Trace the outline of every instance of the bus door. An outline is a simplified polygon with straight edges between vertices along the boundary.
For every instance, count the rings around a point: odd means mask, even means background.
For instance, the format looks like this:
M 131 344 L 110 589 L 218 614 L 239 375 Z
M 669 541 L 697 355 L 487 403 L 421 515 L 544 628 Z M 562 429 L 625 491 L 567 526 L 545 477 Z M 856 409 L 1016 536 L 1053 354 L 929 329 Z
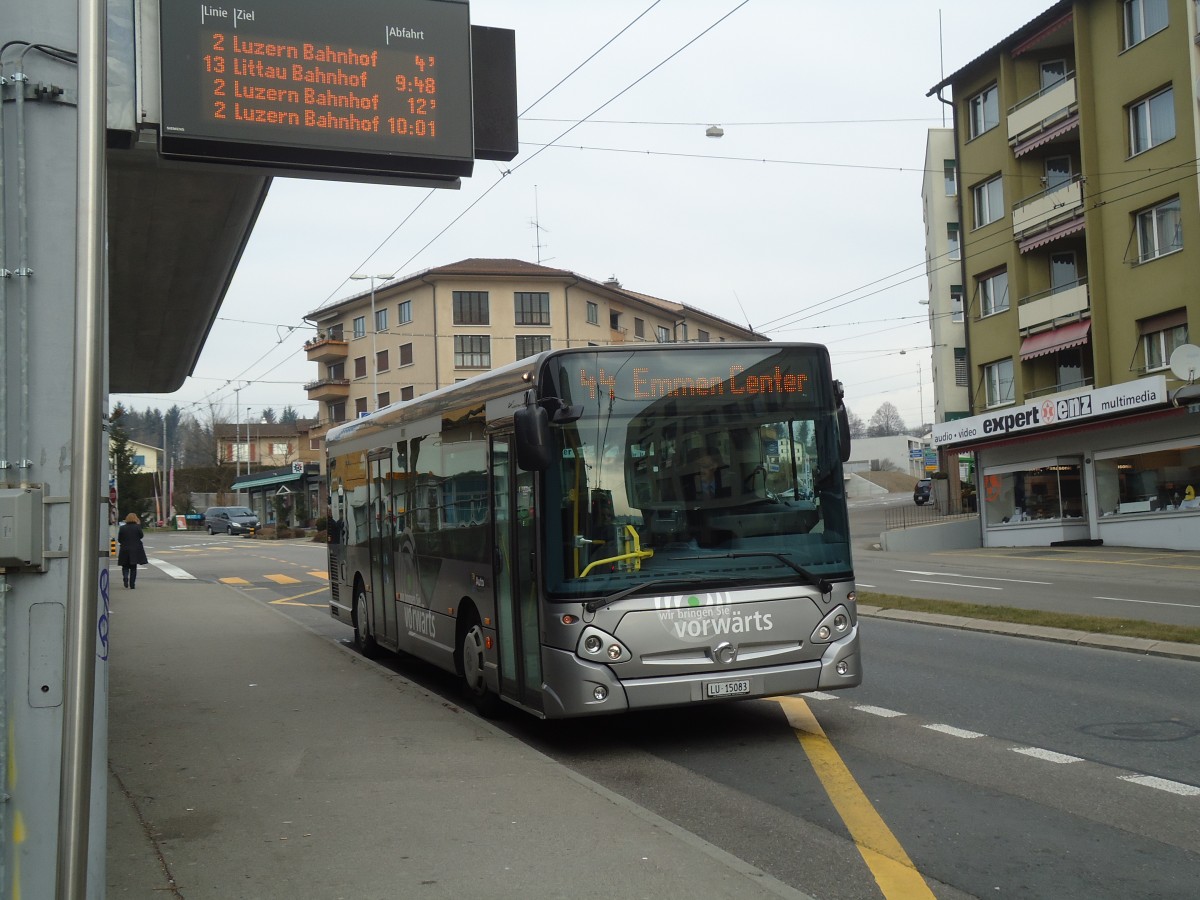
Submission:
M 494 530 L 494 577 L 498 639 L 499 643 L 501 693 L 532 709 L 539 710 L 543 708 L 535 544 L 536 526 L 534 515 L 534 474 L 517 469 L 512 453 L 512 435 L 493 435 L 491 442 L 491 487 Z
M 392 469 L 391 450 L 375 451 L 369 457 L 369 549 L 371 565 L 373 627 L 375 636 L 389 645 L 394 645 L 398 639 L 397 612 L 395 590 L 395 530 L 396 526 L 395 503 L 392 488 Z

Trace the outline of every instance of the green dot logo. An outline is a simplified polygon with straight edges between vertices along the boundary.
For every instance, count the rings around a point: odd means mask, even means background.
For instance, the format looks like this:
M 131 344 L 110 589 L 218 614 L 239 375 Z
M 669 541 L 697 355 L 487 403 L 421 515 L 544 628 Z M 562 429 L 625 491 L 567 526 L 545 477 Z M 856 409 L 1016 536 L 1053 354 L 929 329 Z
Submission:
M 699 598 L 693 595 L 689 597 L 687 602 L 689 607 L 699 607 L 701 603 Z

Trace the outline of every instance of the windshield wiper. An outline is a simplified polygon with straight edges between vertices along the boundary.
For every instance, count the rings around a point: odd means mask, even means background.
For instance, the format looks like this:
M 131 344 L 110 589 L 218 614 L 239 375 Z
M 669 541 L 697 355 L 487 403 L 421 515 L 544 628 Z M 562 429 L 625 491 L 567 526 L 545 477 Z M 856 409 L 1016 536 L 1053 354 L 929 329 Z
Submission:
M 769 551 L 735 551 L 731 552 L 672 558 L 674 560 L 684 559 L 688 560 L 731 559 L 768 556 L 775 558 L 803 577 L 809 584 L 817 588 L 820 593 L 825 594 L 832 592 L 832 583 L 827 579 L 811 572 L 793 561 L 784 553 Z
M 684 578 L 671 578 L 669 579 L 655 579 L 639 583 L 606 596 L 587 601 L 584 605 L 585 612 L 594 612 L 635 593 L 654 587 L 660 587 L 664 585 L 686 583 L 691 579 Z

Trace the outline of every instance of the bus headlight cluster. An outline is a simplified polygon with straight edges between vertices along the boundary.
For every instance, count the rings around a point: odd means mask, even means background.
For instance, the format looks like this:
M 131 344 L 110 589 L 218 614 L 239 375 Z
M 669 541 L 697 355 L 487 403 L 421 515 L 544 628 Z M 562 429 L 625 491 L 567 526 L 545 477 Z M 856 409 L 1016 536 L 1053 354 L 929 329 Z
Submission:
M 844 606 L 839 605 L 822 619 L 812 634 L 811 641 L 815 643 L 827 643 L 840 639 L 849 633 L 852 626 L 851 617 Z
M 613 636 L 599 629 L 590 626 L 581 634 L 577 648 L 577 654 L 585 658 L 598 659 L 613 663 L 625 662 L 632 659 L 632 655 L 624 645 Z

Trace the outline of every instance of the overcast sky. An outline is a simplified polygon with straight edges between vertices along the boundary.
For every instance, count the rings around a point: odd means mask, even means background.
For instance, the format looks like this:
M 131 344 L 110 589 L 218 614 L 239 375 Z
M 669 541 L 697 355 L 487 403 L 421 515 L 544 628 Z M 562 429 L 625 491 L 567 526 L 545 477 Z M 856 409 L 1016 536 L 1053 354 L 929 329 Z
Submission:
M 237 398 L 242 420 L 256 420 L 265 407 L 317 416 L 302 387 L 317 375 L 301 346 L 314 332 L 301 321 L 305 313 L 366 286 L 347 279 L 353 273 L 403 275 L 473 257 L 517 258 L 566 269 L 600 281 L 614 275 L 629 289 L 675 300 L 750 326 L 778 339 L 828 343 L 851 410 L 866 421 L 884 400 L 892 402 L 910 427 L 932 418 L 923 226 L 920 193 L 927 129 L 943 125 L 943 108 L 927 89 L 1050 6 L 1049 0 L 956 0 L 940 10 L 943 49 L 939 50 L 939 2 L 866 0 L 831 4 L 781 0 L 472 0 L 471 22 L 516 31 L 521 153 L 509 164 L 480 161 L 459 192 L 276 178 L 193 376 L 172 395 L 114 395 L 113 400 L 138 409 L 178 406 L 204 420 L 213 405 L 232 422 Z M 628 30 L 539 103 L 537 99 L 628 25 Z M 721 124 L 723 138 L 705 137 L 708 124 Z

